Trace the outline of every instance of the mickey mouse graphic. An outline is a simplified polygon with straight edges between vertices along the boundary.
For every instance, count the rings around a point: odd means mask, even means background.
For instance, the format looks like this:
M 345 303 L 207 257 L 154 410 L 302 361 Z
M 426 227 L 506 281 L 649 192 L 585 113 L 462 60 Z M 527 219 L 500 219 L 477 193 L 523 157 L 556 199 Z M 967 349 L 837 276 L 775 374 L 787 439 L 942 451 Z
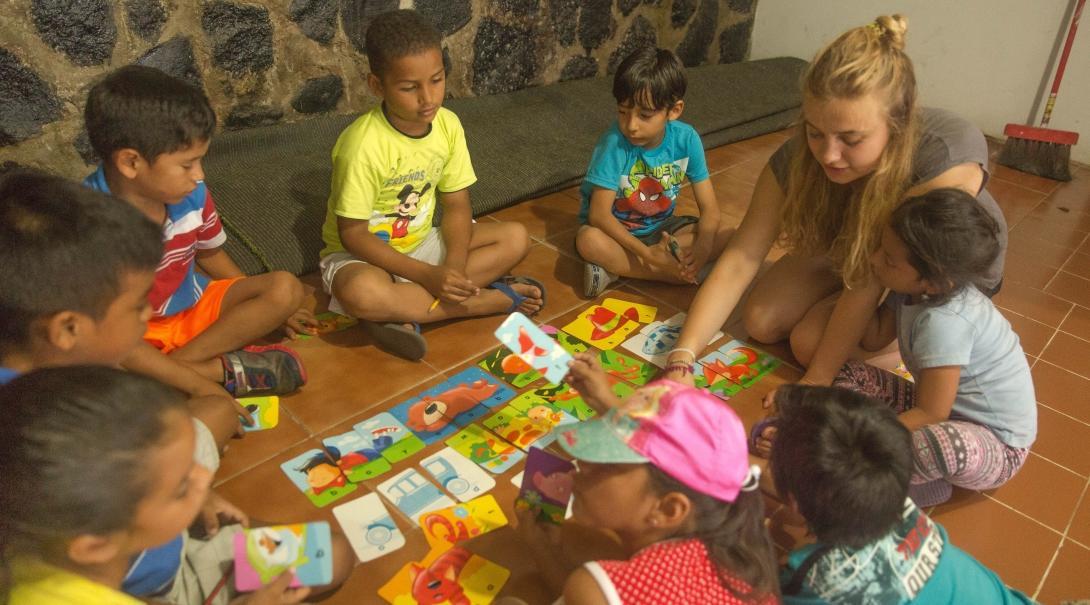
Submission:
M 406 184 L 397 196 L 399 200 L 394 212 L 385 216 L 395 218 L 391 227 L 390 238 L 402 238 L 408 234 L 408 228 L 413 218 L 415 218 L 420 200 L 431 187 L 431 183 L 426 183 L 419 192 L 415 191 L 412 184 Z

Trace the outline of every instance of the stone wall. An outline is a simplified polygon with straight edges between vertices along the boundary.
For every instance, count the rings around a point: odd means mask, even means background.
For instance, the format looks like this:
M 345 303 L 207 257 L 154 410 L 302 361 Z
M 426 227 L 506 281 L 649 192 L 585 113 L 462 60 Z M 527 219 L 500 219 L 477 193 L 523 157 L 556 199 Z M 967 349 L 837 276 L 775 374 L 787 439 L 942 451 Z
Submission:
M 209 96 L 224 128 L 243 128 L 304 119 L 308 114 L 361 112 L 375 103 L 365 84 L 364 34 L 372 17 L 389 9 L 413 7 L 431 17 L 443 33 L 444 60 L 448 67 L 448 95 L 456 97 L 495 94 L 553 82 L 609 74 L 628 51 L 646 43 L 674 49 L 687 65 L 744 60 L 748 54 L 756 0 L 277 0 L 246 2 L 223 0 L 0 0 L 0 162 L 38 166 L 74 177 L 83 175 L 96 160 L 82 129 L 82 110 L 88 89 L 96 79 L 116 66 L 137 63 L 153 66 L 201 86 Z

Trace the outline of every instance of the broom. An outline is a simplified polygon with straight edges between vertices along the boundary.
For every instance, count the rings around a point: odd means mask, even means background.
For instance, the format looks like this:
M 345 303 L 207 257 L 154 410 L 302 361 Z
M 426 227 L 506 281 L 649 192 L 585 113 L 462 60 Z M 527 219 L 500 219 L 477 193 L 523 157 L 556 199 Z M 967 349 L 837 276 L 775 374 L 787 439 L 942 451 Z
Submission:
M 1058 130 L 1047 128 L 1077 29 L 1079 20 L 1086 0 L 1078 0 L 1069 27 L 1065 43 L 1042 118 L 1040 127 L 1017 124 L 1007 124 L 1003 133 L 1008 137 L 998 159 L 998 163 L 1024 172 L 1062 181 L 1071 181 L 1069 166 L 1071 146 L 1077 143 L 1079 135 L 1077 132 Z

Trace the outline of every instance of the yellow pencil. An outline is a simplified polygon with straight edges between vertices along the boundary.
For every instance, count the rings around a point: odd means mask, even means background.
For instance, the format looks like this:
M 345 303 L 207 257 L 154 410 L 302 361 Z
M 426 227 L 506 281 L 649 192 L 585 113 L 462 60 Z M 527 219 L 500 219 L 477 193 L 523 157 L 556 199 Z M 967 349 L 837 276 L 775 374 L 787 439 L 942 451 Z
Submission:
M 427 312 L 428 313 L 432 312 L 439 304 L 440 302 L 440 298 L 436 298 L 430 306 Z

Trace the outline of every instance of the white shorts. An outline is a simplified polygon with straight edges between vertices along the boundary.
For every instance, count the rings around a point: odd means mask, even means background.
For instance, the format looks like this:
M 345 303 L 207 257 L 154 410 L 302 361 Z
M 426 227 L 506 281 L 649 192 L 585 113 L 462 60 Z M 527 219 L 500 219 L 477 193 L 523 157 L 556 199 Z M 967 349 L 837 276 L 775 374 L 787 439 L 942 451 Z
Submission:
M 194 456 L 194 462 L 206 468 L 214 475 L 220 466 L 220 456 L 218 448 L 214 438 L 209 428 L 200 420 L 193 418 L 193 423 L 196 435 L 196 440 Z
M 329 310 L 343 315 L 349 315 L 332 292 L 332 285 L 337 271 L 346 266 L 355 263 L 369 264 L 346 251 L 332 253 L 321 259 L 319 266 L 322 278 L 323 289 L 330 297 Z M 446 251 L 444 242 L 439 229 L 433 227 L 416 248 L 405 254 L 411 258 L 432 265 L 440 265 L 445 259 Z M 411 281 L 400 276 L 393 276 L 395 281 L 402 282 Z

